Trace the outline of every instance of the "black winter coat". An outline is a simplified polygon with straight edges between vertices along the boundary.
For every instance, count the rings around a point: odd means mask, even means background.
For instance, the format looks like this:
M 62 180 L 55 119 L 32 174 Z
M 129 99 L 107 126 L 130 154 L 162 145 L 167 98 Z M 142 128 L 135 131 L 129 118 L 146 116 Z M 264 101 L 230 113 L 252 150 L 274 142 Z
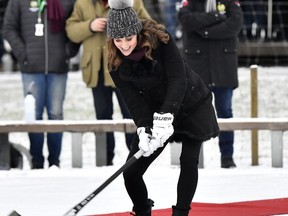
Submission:
M 5 11 L 8 3 L 8 0 L 0 0 L 0 34 L 2 34 L 2 33 L 4 18 Z M 1 39 L 2 41 L 2 38 Z
M 204 11 L 205 5 L 205 0 L 189 0 L 188 5 L 179 10 L 178 17 L 183 30 L 183 49 L 184 55 L 188 63 L 192 70 L 198 73 L 206 85 L 210 87 L 238 87 L 238 76 L 237 72 L 238 64 L 238 56 L 237 51 L 238 39 L 238 35 L 242 27 L 243 17 L 242 11 L 238 0 L 217 0 L 217 4 L 224 4 L 226 13 L 223 15 L 218 12 L 207 13 Z
M 110 72 L 116 87 L 120 90 L 121 94 L 127 105 L 131 115 L 137 127 L 153 126 L 153 112 L 174 113 L 174 121 L 173 123 L 175 132 L 172 140 L 177 141 L 182 141 L 176 134 L 183 133 L 194 139 L 203 141 L 209 139 L 218 135 L 219 130 L 212 102 L 211 92 L 201 80 L 199 76 L 195 73 L 184 63 L 180 53 L 173 40 L 169 39 L 168 45 L 160 42 L 157 49 L 152 52 L 153 60 L 149 60 L 144 57 L 138 62 L 123 57 L 122 63 L 118 69 Z
M 20 66 L 20 70 L 23 72 L 32 73 L 45 73 L 49 72 L 56 73 L 67 73 L 69 69 L 69 58 L 70 58 L 77 54 L 79 48 L 79 44 L 75 44 L 68 40 L 66 33 L 65 28 L 61 31 L 53 34 L 50 29 L 50 22 L 47 18 L 47 9 L 45 7 L 41 14 L 42 23 L 44 23 L 44 36 L 35 36 L 35 24 L 37 23 L 38 13 L 37 7 L 32 7 L 32 2 L 36 3 L 38 1 L 24 0 L 9 0 L 5 15 L 3 30 L 3 36 L 9 43 L 17 59 Z M 74 0 L 61 0 L 62 7 L 64 11 L 65 19 L 69 17 L 73 10 Z

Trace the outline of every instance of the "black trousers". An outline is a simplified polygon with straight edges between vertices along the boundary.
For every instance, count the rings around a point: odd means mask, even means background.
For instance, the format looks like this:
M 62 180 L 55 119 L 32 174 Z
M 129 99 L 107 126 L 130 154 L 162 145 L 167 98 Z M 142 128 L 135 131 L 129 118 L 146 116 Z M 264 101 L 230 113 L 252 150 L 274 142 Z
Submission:
M 198 179 L 198 171 L 199 155 L 202 144 L 202 142 L 193 140 L 187 137 L 182 137 L 182 150 L 180 158 L 180 173 L 178 181 L 177 190 L 177 200 L 176 207 L 180 209 L 186 210 L 190 210 L 190 205 L 194 196 L 197 187 Z M 143 157 L 139 158 L 136 162 L 123 173 L 125 185 L 127 191 L 133 203 L 135 211 L 141 211 L 150 207 L 147 205 L 148 193 L 145 183 L 143 179 L 143 175 L 146 171 L 150 165 L 160 154 L 166 146 L 167 144 L 163 147 L 158 149 L 149 157 Z M 131 157 L 139 150 L 138 145 L 138 138 L 136 137 L 133 142 L 132 147 L 128 156 L 128 160 Z

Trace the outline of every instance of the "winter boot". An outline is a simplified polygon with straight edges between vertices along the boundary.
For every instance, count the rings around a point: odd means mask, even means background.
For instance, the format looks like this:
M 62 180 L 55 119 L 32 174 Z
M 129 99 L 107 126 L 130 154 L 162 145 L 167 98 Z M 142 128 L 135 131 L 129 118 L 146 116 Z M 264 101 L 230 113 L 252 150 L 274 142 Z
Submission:
M 148 199 L 147 202 L 148 208 L 144 210 L 136 210 L 133 206 L 133 213 L 130 213 L 131 215 L 136 216 L 151 216 L 151 210 L 154 205 L 154 201 L 150 199 Z
M 185 210 L 177 208 L 176 206 L 172 206 L 172 216 L 188 216 L 189 214 L 189 210 Z
M 236 166 L 236 164 L 234 162 L 232 157 L 221 157 L 221 168 L 235 168 Z

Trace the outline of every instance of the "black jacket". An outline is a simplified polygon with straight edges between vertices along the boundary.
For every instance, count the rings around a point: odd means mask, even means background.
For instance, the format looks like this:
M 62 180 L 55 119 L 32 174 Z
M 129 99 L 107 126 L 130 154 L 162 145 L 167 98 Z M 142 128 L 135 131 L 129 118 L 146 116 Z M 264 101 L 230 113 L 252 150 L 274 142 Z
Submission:
M 2 34 L 2 33 L 4 18 L 5 11 L 8 3 L 8 0 L 0 0 L 0 34 Z M 1 39 L 2 41 L 2 38 Z
M 242 27 L 243 17 L 242 11 L 238 0 L 217 0 L 217 4 L 222 4 L 225 8 L 225 14 L 223 15 L 218 12 L 213 12 L 207 13 L 204 11 L 205 5 L 205 0 L 189 0 L 188 5 L 179 10 L 178 17 L 183 29 L 183 49 L 184 55 L 189 65 L 194 71 L 200 75 L 205 84 L 211 87 L 238 87 L 238 77 L 237 73 L 238 61 L 237 47 L 238 43 L 238 35 Z
M 4 19 L 3 34 L 4 38 L 8 41 L 17 59 L 20 66 L 20 70 L 23 72 L 32 73 L 45 73 L 49 72 L 56 73 L 67 73 L 69 69 L 69 58 L 77 54 L 79 45 L 71 43 L 66 35 L 65 27 L 62 31 L 53 34 L 50 30 L 50 24 L 47 18 L 47 13 L 46 6 L 41 15 L 42 23 L 44 23 L 44 36 L 35 36 L 35 24 L 37 23 L 38 13 L 37 7 L 31 7 L 32 3 L 38 1 L 22 0 L 9 0 Z M 61 2 L 64 12 L 66 18 L 68 18 L 73 10 L 74 0 L 62 0 Z
M 219 130 L 211 100 L 211 93 L 197 74 L 193 72 L 184 62 L 173 40 L 171 38 L 167 44 L 160 43 L 157 49 L 152 52 L 153 61 L 143 58 L 138 62 L 123 57 L 123 61 L 118 69 L 110 72 L 113 80 L 116 86 L 120 91 L 127 105 L 131 115 L 137 127 L 149 126 L 153 126 L 153 112 L 174 113 L 174 121 L 173 123 L 175 131 L 174 140 L 178 141 L 177 134 L 179 133 L 186 134 L 190 137 L 199 140 L 206 140 L 218 135 Z

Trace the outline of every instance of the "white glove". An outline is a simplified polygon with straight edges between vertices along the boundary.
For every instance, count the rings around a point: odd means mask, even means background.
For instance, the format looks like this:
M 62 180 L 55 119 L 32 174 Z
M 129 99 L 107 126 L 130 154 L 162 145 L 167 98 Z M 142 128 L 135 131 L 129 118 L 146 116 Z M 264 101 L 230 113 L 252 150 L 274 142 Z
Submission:
M 174 117 L 171 113 L 166 113 L 160 114 L 155 112 L 153 116 L 153 121 L 152 138 L 151 143 L 155 149 L 156 148 L 163 147 L 164 143 L 169 139 L 174 132 L 174 128 L 172 124 Z
M 149 157 L 156 149 L 154 147 L 150 142 L 152 138 L 152 133 L 150 128 L 146 127 L 139 127 L 138 129 L 137 127 L 137 132 L 139 139 L 139 143 L 138 145 L 139 149 L 143 150 L 144 152 L 143 156 L 145 157 Z

